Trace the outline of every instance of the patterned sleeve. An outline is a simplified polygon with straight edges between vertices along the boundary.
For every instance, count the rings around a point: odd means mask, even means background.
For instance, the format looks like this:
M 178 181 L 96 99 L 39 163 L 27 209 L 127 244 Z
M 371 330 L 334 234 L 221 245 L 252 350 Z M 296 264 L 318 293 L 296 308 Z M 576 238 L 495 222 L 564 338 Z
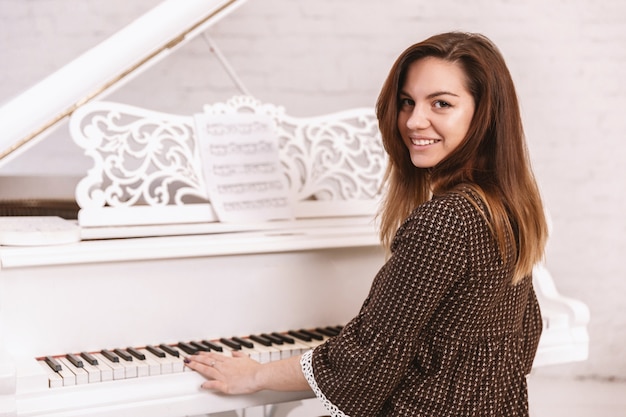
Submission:
M 537 351 L 539 341 L 542 331 L 542 318 L 540 308 L 534 289 L 531 284 L 526 308 L 524 313 L 523 324 L 523 354 L 524 370 L 526 375 L 530 374 L 535 356 Z
M 309 357 L 305 356 L 302 362 L 304 371 L 313 389 L 333 416 L 351 416 L 377 415 L 392 391 L 400 384 L 418 349 L 420 333 L 444 295 L 457 279 L 462 276 L 467 264 L 466 219 L 468 202 L 463 206 L 466 211 L 459 210 L 458 203 L 454 204 L 448 199 L 431 201 L 419 207 L 399 229 L 392 245 L 392 256 L 376 275 L 369 294 L 357 316 L 345 326 L 341 334 L 315 349 Z

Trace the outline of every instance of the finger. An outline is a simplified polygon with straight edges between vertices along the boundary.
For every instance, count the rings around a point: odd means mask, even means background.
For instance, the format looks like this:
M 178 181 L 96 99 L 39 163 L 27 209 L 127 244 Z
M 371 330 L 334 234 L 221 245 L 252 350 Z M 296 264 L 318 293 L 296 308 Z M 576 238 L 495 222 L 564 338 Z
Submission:
M 188 361 L 185 365 L 189 368 L 199 373 L 207 378 L 215 378 L 219 375 L 219 371 L 214 367 L 214 363 L 210 362 L 208 363 L 204 363 L 200 361 L 195 360 L 190 357 Z
M 217 363 L 223 360 L 223 355 L 219 355 L 212 352 L 201 352 L 197 354 L 189 356 L 189 359 L 195 361 L 200 362 L 206 365 L 213 366 Z
M 201 386 L 201 388 L 214 391 L 226 392 L 226 385 L 224 382 L 217 380 L 206 380 Z

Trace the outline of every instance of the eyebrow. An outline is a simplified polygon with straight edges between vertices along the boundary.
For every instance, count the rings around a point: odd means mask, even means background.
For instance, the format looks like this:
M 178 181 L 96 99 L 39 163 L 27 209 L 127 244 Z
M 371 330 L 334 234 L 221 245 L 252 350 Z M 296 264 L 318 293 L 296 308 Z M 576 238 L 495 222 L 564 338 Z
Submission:
M 438 91 L 428 95 L 427 98 L 433 98 L 444 95 L 448 95 L 456 97 L 458 97 L 460 96 L 456 94 L 448 91 Z
M 456 97 L 459 97 L 459 95 L 448 91 L 437 91 L 427 95 L 428 100 L 439 96 L 445 95 L 448 95 Z M 403 90 L 401 92 L 400 90 L 400 95 L 404 95 L 408 97 L 412 96 Z

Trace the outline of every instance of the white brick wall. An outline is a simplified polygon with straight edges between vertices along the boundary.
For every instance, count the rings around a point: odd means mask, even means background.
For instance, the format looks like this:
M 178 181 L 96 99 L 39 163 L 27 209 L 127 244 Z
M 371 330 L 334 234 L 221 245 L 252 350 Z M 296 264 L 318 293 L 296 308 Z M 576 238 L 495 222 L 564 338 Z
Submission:
M 592 376 L 626 378 L 626 314 L 621 300 L 626 294 L 626 146 L 624 142 L 626 94 L 626 4 L 620 0 L 526 0 L 451 0 L 439 3 L 416 0 L 251 0 L 209 31 L 248 88 L 258 99 L 284 105 L 293 115 L 313 115 L 358 106 L 372 106 L 391 62 L 407 45 L 437 32 L 455 29 L 483 32 L 498 44 L 506 58 L 518 87 L 535 171 L 554 221 L 554 233 L 548 248 L 548 265 L 561 292 L 584 301 L 591 307 L 591 357 L 586 363 L 556 367 L 542 371 Z M 159 0 L 0 0 L 0 104 L 157 4 Z M 197 39 L 113 95 L 111 99 L 171 112 L 188 113 L 199 111 L 203 103 L 222 100 L 238 92 L 201 39 Z M 87 166 L 65 138 L 43 143 L 36 152 L 4 167 L 0 173 L 35 172 L 41 169 L 80 174 Z

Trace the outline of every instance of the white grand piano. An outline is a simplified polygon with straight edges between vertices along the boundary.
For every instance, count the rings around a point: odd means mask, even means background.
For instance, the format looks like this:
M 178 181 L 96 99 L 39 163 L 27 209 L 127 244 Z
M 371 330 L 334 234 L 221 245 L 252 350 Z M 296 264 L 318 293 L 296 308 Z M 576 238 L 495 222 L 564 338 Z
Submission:
M 197 110 L 210 117 L 245 113 L 269 118 L 276 123 L 280 158 L 293 202 L 292 219 L 237 223 L 219 221 L 204 184 L 193 115 L 167 114 L 103 100 L 105 95 L 208 28 L 244 2 L 240 0 L 167 0 L 126 28 L 0 108 L 1 155 L 3 164 L 23 153 L 53 129 L 64 129 L 93 161 L 93 166 L 77 184 L 75 200 L 80 209 L 75 217 L 50 225 L 45 219 L 2 216 L 0 230 L 4 245 L 0 246 L 0 416 L 134 416 L 167 417 L 203 415 L 245 409 L 267 416 L 276 410 L 271 405 L 311 398 L 311 393 L 263 393 L 247 396 L 222 396 L 200 390 L 201 378 L 181 367 L 182 357 L 195 349 L 243 349 L 263 361 L 299 353 L 332 334 L 356 313 L 383 258 L 374 217 L 385 161 L 373 109 L 366 108 L 307 118 L 293 118 L 281 107 L 244 95 Z M 584 360 L 588 351 L 588 310 L 583 303 L 559 295 L 547 270 L 538 264 L 534 279 L 544 316 L 544 331 L 534 366 Z

